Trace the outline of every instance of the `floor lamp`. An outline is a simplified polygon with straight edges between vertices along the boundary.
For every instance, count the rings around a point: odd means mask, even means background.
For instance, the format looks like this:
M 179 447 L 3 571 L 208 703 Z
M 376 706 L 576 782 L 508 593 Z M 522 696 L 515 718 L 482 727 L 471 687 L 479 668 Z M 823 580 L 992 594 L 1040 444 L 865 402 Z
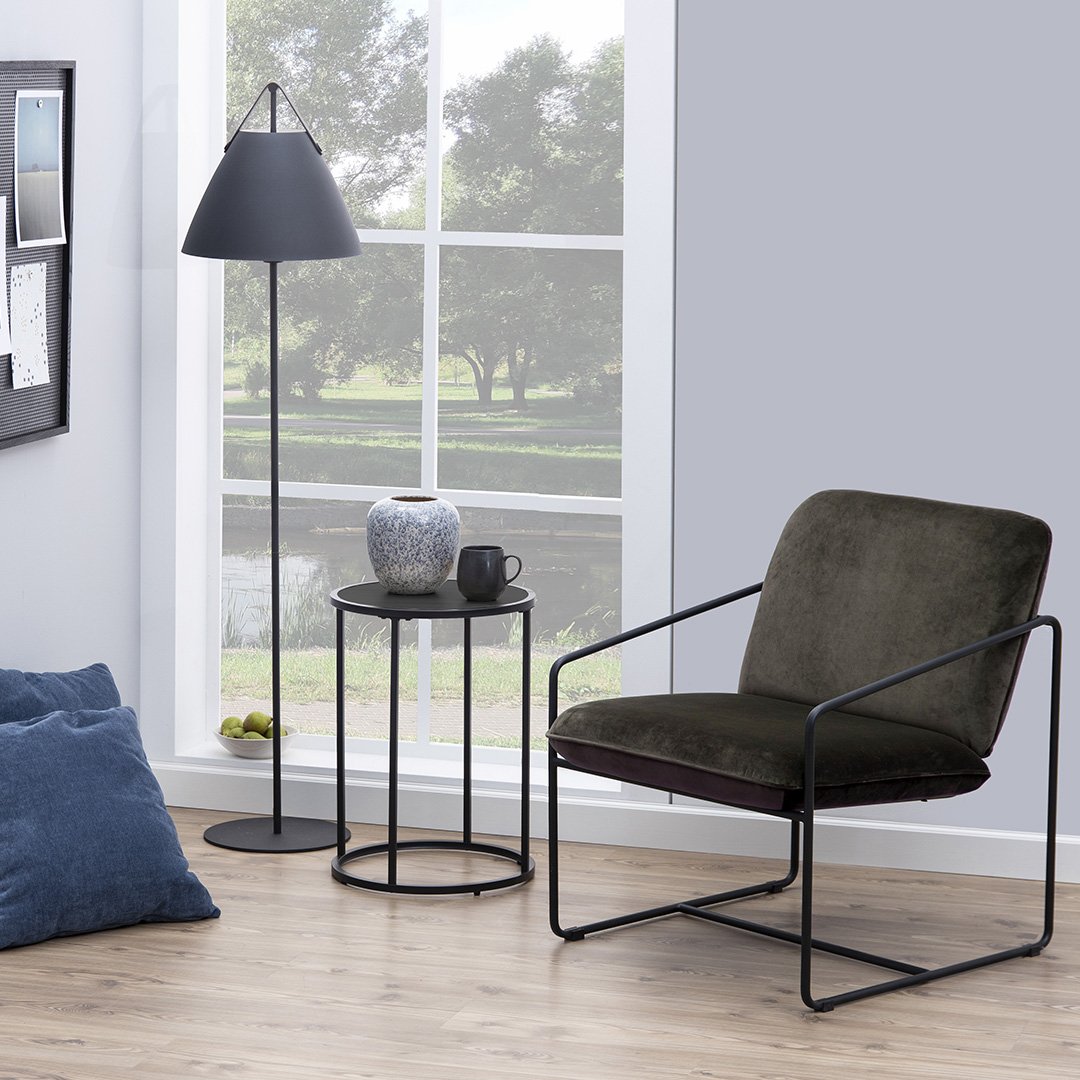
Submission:
M 209 258 L 260 261 L 269 263 L 270 394 L 271 622 L 273 747 L 272 752 L 273 816 L 224 821 L 206 830 L 205 840 L 220 847 L 252 852 L 301 852 L 333 847 L 338 842 L 335 822 L 282 816 L 281 797 L 280 547 L 279 536 L 279 425 L 278 264 L 283 261 L 336 259 L 360 253 L 358 236 L 336 182 L 321 155 L 321 150 L 279 84 L 271 82 L 262 90 L 229 142 L 194 216 L 182 248 L 183 253 Z M 270 131 L 243 131 L 243 125 L 267 92 L 270 106 Z M 277 109 L 280 92 L 304 130 L 283 132 L 277 131 Z

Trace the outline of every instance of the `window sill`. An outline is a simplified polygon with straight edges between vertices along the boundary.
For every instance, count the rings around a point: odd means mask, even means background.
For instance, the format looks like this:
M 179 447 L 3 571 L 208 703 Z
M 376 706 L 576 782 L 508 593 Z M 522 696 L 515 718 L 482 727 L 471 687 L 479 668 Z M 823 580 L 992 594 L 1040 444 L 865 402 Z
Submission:
M 461 754 L 454 757 L 437 757 L 410 752 L 410 744 L 403 744 L 399 752 L 399 779 L 401 784 L 461 788 Z M 282 762 L 283 775 L 333 777 L 335 772 L 334 749 L 329 740 L 321 747 L 315 739 L 308 739 L 308 745 L 290 747 Z M 209 769 L 235 768 L 254 773 L 271 773 L 270 759 L 253 760 L 232 755 L 214 742 L 206 741 L 191 747 L 174 760 L 188 766 L 203 766 Z M 473 758 L 472 776 L 475 789 L 512 790 L 521 787 L 520 760 L 516 751 L 507 751 L 514 760 L 492 761 Z M 346 782 L 386 784 L 389 767 L 388 753 L 363 749 L 346 751 Z M 576 774 L 572 789 L 584 794 L 609 797 L 618 795 L 622 786 L 614 781 L 582 773 Z M 530 769 L 530 785 L 533 790 L 547 788 L 546 759 L 542 751 L 533 751 Z M 564 776 L 562 788 L 572 787 Z

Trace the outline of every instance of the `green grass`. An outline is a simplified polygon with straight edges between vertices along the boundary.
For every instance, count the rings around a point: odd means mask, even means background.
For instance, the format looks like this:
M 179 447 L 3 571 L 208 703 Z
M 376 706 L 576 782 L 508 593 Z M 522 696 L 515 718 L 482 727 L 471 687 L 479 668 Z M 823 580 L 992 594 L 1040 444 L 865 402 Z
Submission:
M 282 696 L 285 701 L 303 704 L 336 701 L 335 654 L 331 648 L 282 652 Z M 515 707 L 520 704 L 520 655 L 517 649 L 478 647 L 473 649 L 473 704 Z M 587 698 L 618 696 L 620 689 L 620 660 L 617 649 L 568 666 L 560 678 L 561 701 L 569 703 Z M 221 653 L 221 698 L 265 698 L 270 684 L 270 652 L 256 649 L 228 649 Z M 389 650 L 383 648 L 368 648 L 346 652 L 346 698 L 353 704 L 386 702 L 388 693 Z M 432 649 L 432 698 L 436 701 L 460 701 L 462 682 L 462 657 L 459 649 Z M 533 646 L 532 655 L 536 706 L 546 702 L 546 673 L 552 662 L 566 650 L 558 647 Z M 404 648 L 401 655 L 400 684 L 402 699 L 415 701 L 417 694 L 416 648 Z
M 445 486 L 482 490 L 535 491 L 572 495 L 618 496 L 621 482 L 621 456 L 618 447 L 607 445 L 568 445 L 548 444 L 505 436 L 445 435 L 439 441 L 440 482 Z M 285 429 L 281 433 L 281 467 L 284 480 L 324 483 L 374 483 L 391 486 L 415 486 L 419 481 L 420 435 L 361 432 L 352 433 L 308 432 Z M 225 475 L 236 480 L 265 478 L 268 468 L 268 436 L 262 429 L 227 429 L 223 448 Z
M 280 413 L 282 418 L 332 420 L 346 422 L 392 424 L 403 426 L 415 425 L 418 430 L 420 423 L 420 401 L 387 397 L 357 397 L 353 399 L 326 394 L 322 399 L 311 401 L 282 395 Z M 224 414 L 239 416 L 268 416 L 268 403 L 265 397 L 257 399 L 241 397 L 226 399 L 224 406 Z
M 532 491 L 564 495 L 619 496 L 621 482 L 621 462 L 619 449 L 613 447 L 529 445 L 512 447 L 493 441 L 471 440 L 445 436 L 439 439 L 439 478 L 443 487 L 501 491 Z
M 412 487 L 419 483 L 420 461 L 420 436 L 361 433 L 338 436 L 326 433 L 304 433 L 285 429 L 281 431 L 280 453 L 282 480 L 324 483 L 373 483 L 391 486 Z M 265 479 L 269 469 L 269 441 L 265 431 L 245 429 L 227 429 L 223 445 L 224 475 L 236 479 Z
M 493 403 L 481 406 L 471 382 L 439 384 L 439 422 L 446 424 L 465 424 L 472 428 L 511 426 L 524 431 L 556 427 L 617 431 L 621 421 L 611 411 L 585 407 L 563 392 L 543 388 L 529 392 L 527 410 L 514 409 L 511 387 L 497 384 L 493 390 Z M 360 376 L 341 386 L 328 386 L 317 401 L 282 396 L 281 417 L 301 419 L 307 418 L 420 426 L 421 388 L 419 382 L 402 386 L 389 386 L 371 376 Z M 267 398 L 253 399 L 241 397 L 227 399 L 224 406 L 225 415 L 254 416 L 267 414 Z M 226 364 L 226 389 L 242 389 L 244 372 L 240 366 Z
M 238 362 L 234 363 L 225 362 L 223 374 L 223 389 L 228 390 L 237 390 L 243 388 L 244 380 L 244 368 L 242 364 Z
M 527 411 L 514 409 L 510 386 L 495 385 L 493 403 L 481 406 L 469 378 L 456 385 L 449 381 L 439 384 L 440 480 L 443 486 L 481 490 L 528 491 L 573 495 L 618 497 L 621 483 L 620 419 L 609 410 L 585 408 L 561 390 L 541 389 L 531 392 Z M 396 430 L 333 431 L 284 427 L 281 432 L 283 479 L 317 483 L 366 483 L 410 487 L 419 484 L 421 384 L 390 386 L 368 372 L 341 386 L 327 387 L 319 401 L 285 398 L 280 409 L 284 419 L 387 425 Z M 226 427 L 224 446 L 225 475 L 238 479 L 263 479 L 268 471 L 268 434 L 263 428 Z M 226 416 L 266 416 L 266 398 L 229 397 L 224 404 Z M 226 363 L 226 386 L 242 386 L 242 366 Z M 567 437 L 561 433 L 569 427 L 580 434 Z

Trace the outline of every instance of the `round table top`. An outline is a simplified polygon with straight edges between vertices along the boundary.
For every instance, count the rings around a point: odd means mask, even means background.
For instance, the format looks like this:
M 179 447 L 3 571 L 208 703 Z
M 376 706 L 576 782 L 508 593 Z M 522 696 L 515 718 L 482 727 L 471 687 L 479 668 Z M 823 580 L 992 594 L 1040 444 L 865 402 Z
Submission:
M 514 585 L 507 585 L 497 601 L 473 601 L 465 599 L 458 591 L 456 581 L 451 578 L 432 593 L 415 595 L 392 594 L 380 582 L 367 582 L 345 586 L 330 593 L 330 604 L 336 608 L 354 613 L 387 618 L 426 619 L 461 619 L 505 614 L 530 610 L 536 604 L 533 591 Z

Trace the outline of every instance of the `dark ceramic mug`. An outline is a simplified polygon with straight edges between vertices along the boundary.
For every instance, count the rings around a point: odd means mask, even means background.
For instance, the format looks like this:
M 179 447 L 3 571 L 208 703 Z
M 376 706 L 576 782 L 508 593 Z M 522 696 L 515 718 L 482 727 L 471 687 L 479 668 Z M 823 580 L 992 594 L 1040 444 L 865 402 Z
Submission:
M 505 555 L 502 547 L 491 545 L 470 545 L 462 548 L 458 556 L 457 577 L 457 587 L 465 598 L 474 601 L 495 601 L 510 582 L 518 577 L 522 569 L 522 564 L 518 555 Z M 506 574 L 506 562 L 512 559 L 517 563 L 517 571 L 509 579 Z

